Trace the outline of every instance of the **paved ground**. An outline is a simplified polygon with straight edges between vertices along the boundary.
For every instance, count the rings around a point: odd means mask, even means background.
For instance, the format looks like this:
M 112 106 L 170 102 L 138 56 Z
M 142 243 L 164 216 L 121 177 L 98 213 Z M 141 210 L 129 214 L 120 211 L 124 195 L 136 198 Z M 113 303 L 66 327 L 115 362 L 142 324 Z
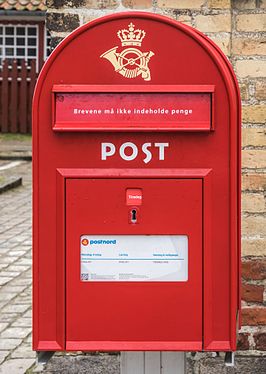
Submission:
M 0 374 L 22 374 L 33 371 L 35 367 L 35 354 L 31 347 L 31 306 L 32 302 L 31 295 L 31 207 L 31 162 L 25 161 L 19 161 L 17 165 L 9 169 L 1 170 L 2 166 L 9 165 L 12 161 L 0 161 L 0 177 L 4 175 L 7 179 L 11 176 L 23 176 L 23 185 L 12 190 L 0 194 Z M 68 354 L 63 356 L 59 354 L 52 358 L 43 373 L 64 373 L 119 374 L 119 356 L 102 354 L 94 355 L 74 355 Z M 9 153 L 10 148 L 6 149 Z
M 0 177 L 3 172 L 8 176 L 23 176 L 23 185 L 7 192 L 0 194 L 0 374 L 16 374 L 33 373 L 36 354 L 31 350 L 31 162 L 22 161 L 13 168 L 1 172 L 1 165 L 7 165 L 7 163 L 0 160 Z M 54 355 L 43 372 L 47 374 L 57 373 L 68 374 L 119 374 L 119 356 L 103 354 L 93 355 L 76 354 Z M 236 368 L 225 368 L 222 357 L 213 359 L 210 355 L 197 354 L 194 358 L 188 357 L 188 374 L 254 374 L 266 374 L 266 356 L 256 357 L 241 356 L 236 359 Z
M 7 160 L 20 158 L 21 160 L 22 158 L 30 161 L 32 152 L 31 151 L 31 136 L 27 135 L 11 134 L 1 134 L 0 132 L 0 155 L 1 159 L 7 159 Z
M 5 170 L 5 174 L 15 174 L 22 175 L 23 179 L 23 186 L 0 195 L 0 307 L 0 373 L 23 373 L 34 364 L 35 355 L 31 349 L 31 163 L 22 161 L 19 165 L 11 169 Z

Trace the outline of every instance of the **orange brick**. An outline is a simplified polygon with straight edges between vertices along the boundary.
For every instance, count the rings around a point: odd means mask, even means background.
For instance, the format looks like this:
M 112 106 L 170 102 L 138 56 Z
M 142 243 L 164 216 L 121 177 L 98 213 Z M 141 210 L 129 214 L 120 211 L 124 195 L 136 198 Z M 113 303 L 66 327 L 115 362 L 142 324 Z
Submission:
M 229 9 L 231 6 L 231 0 L 208 0 L 207 6 L 210 8 L 219 9 Z
M 255 346 L 256 350 L 266 351 L 266 333 L 264 332 L 258 332 L 254 334 L 254 338 Z
M 158 7 L 161 8 L 165 8 L 184 9 L 189 9 L 187 10 L 194 9 L 201 9 L 202 5 L 204 5 L 205 1 L 205 0 L 162 0 L 158 0 Z
M 246 301 L 247 302 L 258 302 L 262 303 L 263 302 L 263 298 L 264 286 L 260 285 L 246 284 L 242 284 L 242 290 L 241 294 L 242 300 Z
M 266 14 L 264 13 L 254 14 L 246 13 L 244 14 L 238 15 L 236 18 L 236 27 L 238 31 L 249 32 L 259 32 L 266 31 Z
M 266 77 L 266 61 L 262 60 L 238 60 L 235 65 L 235 69 L 236 73 L 239 78 L 244 78 L 251 77 L 253 78 Z
M 84 0 L 83 4 L 82 5 L 87 9 L 112 9 L 118 7 L 118 0 L 100 0 L 102 1 L 96 0 Z
M 192 26 L 192 20 L 191 16 L 185 15 L 180 15 L 177 17 L 177 21 L 182 22 L 180 23 L 186 24 L 190 26 Z
M 262 215 L 251 215 L 253 216 L 242 217 L 242 234 L 246 236 L 261 236 L 265 237 L 266 235 L 266 218 Z M 251 239 L 251 243 L 255 244 L 256 243 L 255 239 L 253 242 Z
M 152 6 L 152 0 L 122 0 L 122 4 L 127 8 L 138 9 L 144 9 L 151 8 Z
M 266 189 L 266 174 L 243 174 L 242 177 L 242 190 L 245 191 L 265 191 Z
M 260 325 L 265 325 L 266 323 L 266 308 L 262 307 L 260 308 L 243 308 L 242 311 L 242 324 L 245 325 L 253 326 Z
M 265 244 L 265 238 L 261 238 L 263 239 L 242 239 L 242 255 L 243 257 L 248 256 L 264 256 L 266 255 Z M 246 232 L 245 231 L 245 235 L 250 233 L 253 235 L 260 235 L 263 229 L 262 230 L 258 230 L 252 229 L 252 231 L 250 230 Z
M 265 123 L 266 115 L 266 105 L 264 104 L 261 104 L 257 105 L 253 105 L 243 106 L 242 109 L 242 121 L 247 123 Z
M 242 210 L 243 212 L 254 213 L 264 213 L 266 210 L 264 194 L 262 193 L 243 193 L 242 196 Z
M 247 84 L 239 84 L 241 98 L 243 101 L 247 101 L 249 99 L 249 95 L 248 86 Z
M 262 147 L 266 146 L 266 129 L 262 127 L 257 127 L 259 128 L 243 128 L 242 131 L 242 146 L 244 147 L 251 146 Z
M 266 83 L 265 81 L 261 81 L 256 83 L 256 88 L 255 95 L 258 100 L 266 100 Z
M 234 1 L 233 5 L 235 6 L 233 7 L 239 10 L 247 10 L 256 8 L 256 0 L 236 0 L 238 1 Z
M 228 14 L 208 15 L 200 15 L 196 16 L 195 20 L 196 22 L 196 28 L 204 32 L 230 32 L 231 30 L 231 16 L 228 12 Z
M 258 39 L 258 38 L 254 39 L 248 38 L 232 38 L 232 52 L 233 54 L 242 55 L 265 55 L 266 53 L 266 38 L 262 38 Z
M 266 150 L 243 150 L 242 153 L 242 167 L 245 168 L 266 168 Z
M 250 260 L 242 262 L 242 266 L 241 270 L 242 274 L 242 277 L 247 280 L 261 280 L 266 279 L 266 259 L 262 259 L 256 260 L 258 259 L 250 261 Z
M 231 52 L 230 51 L 231 46 L 230 45 L 230 34 L 224 35 L 219 35 L 219 34 L 217 35 L 209 36 L 218 46 L 223 52 L 225 55 L 229 56 Z
M 250 335 L 249 333 L 240 333 L 238 334 L 237 345 L 237 350 L 249 350 L 249 339 L 248 339 Z

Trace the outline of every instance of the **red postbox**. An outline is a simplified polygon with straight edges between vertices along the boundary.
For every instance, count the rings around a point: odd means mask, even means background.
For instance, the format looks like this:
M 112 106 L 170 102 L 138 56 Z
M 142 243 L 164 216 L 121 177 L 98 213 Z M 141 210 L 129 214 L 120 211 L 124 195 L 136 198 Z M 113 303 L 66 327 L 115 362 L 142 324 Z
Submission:
M 38 351 L 57 350 L 136 350 L 235 351 L 239 312 L 240 203 L 240 101 L 236 80 L 227 59 L 215 44 L 198 31 L 170 19 L 152 14 L 131 12 L 107 16 L 89 23 L 76 30 L 61 43 L 51 55 L 40 74 L 35 93 L 33 108 L 34 166 L 34 349 Z

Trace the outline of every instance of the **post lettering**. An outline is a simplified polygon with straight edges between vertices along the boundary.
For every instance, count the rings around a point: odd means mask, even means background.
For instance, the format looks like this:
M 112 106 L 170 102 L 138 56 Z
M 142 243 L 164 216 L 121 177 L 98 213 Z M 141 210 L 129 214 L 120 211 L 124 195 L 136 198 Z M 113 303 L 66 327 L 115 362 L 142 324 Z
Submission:
M 119 151 L 120 155 L 124 160 L 129 161 L 133 160 L 137 157 L 138 153 L 138 149 L 136 145 L 134 143 L 128 142 L 123 144 L 122 144 Z M 125 149 L 127 148 L 131 148 L 132 150 L 132 151 L 131 155 L 126 155 L 125 153 Z
M 102 143 L 101 146 L 101 159 L 106 161 L 107 157 L 111 156 L 115 154 L 115 149 L 116 151 L 115 145 L 112 143 Z
M 169 145 L 169 143 L 155 143 L 154 146 L 159 148 L 159 160 L 164 160 L 165 156 L 165 147 L 168 147 Z
M 122 159 L 126 161 L 131 161 L 136 159 L 139 154 L 141 149 L 143 157 L 143 162 L 146 164 L 150 162 L 154 156 L 154 151 L 152 151 L 152 147 L 158 148 L 158 160 L 163 161 L 165 160 L 165 148 L 169 147 L 169 143 L 146 143 L 142 144 L 141 148 L 135 144 L 131 142 L 125 142 L 120 146 L 119 150 L 119 154 Z M 112 143 L 101 143 L 101 160 L 107 160 L 107 158 L 116 155 L 116 146 Z
M 144 160 L 143 159 L 144 163 L 146 163 L 150 162 L 150 161 L 152 158 L 152 154 L 148 149 L 148 147 L 151 147 L 151 143 L 144 143 L 142 147 L 142 150 L 146 156 Z

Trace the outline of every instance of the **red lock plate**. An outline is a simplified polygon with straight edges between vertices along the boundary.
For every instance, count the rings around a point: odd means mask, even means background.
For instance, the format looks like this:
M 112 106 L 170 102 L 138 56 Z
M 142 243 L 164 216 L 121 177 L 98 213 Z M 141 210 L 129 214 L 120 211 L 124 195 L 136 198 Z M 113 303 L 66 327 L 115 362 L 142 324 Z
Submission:
M 126 204 L 130 206 L 138 206 L 142 205 L 142 190 L 140 189 L 127 189 L 126 192 Z

